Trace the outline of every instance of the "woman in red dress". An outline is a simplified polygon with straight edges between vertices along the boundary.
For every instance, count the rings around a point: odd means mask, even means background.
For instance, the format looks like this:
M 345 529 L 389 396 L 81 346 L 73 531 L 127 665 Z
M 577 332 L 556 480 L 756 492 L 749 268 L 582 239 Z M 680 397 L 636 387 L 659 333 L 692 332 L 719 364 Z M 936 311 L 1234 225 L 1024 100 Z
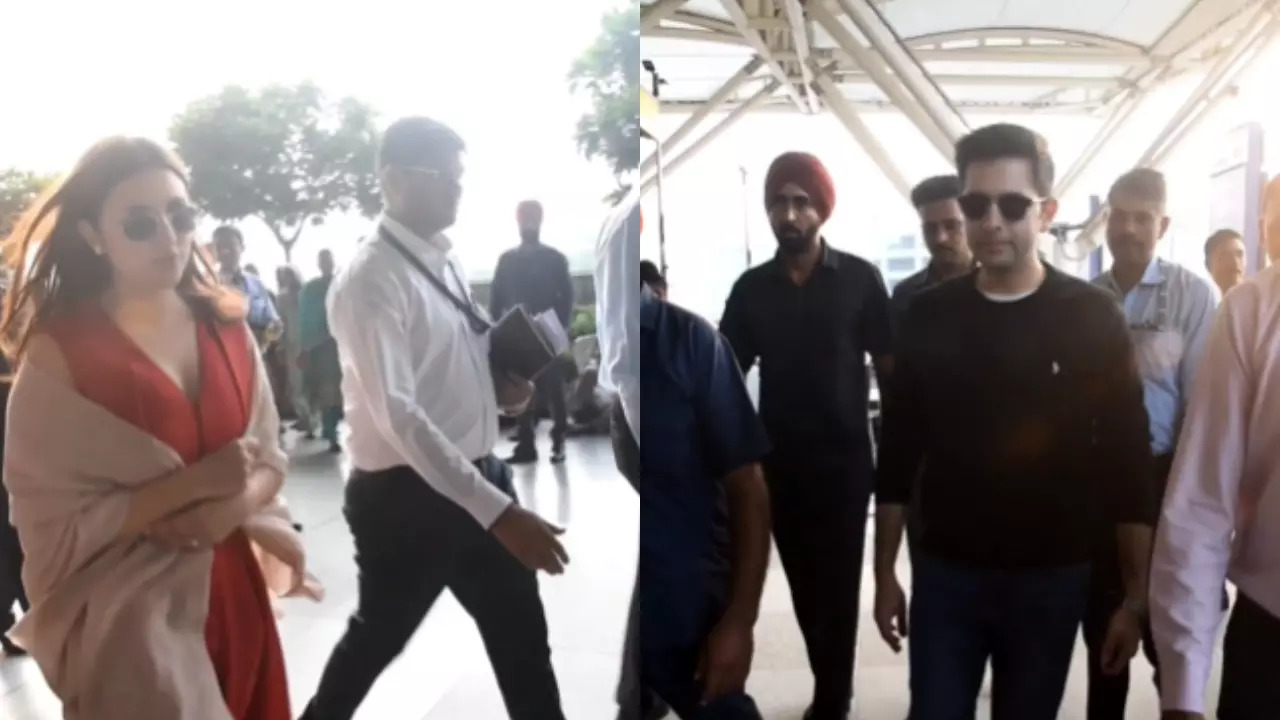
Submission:
M 256 461 L 263 449 L 246 439 L 259 367 L 257 349 L 243 321 L 244 300 L 220 286 L 194 246 L 197 215 L 188 196 L 187 177 L 179 160 L 153 141 L 114 137 L 93 147 L 56 189 L 39 200 L 10 238 L 13 281 L 0 326 L 0 334 L 16 364 L 31 364 L 176 451 L 186 468 L 134 490 L 119 541 L 157 541 L 190 549 L 213 549 L 211 588 L 205 635 L 210 657 L 227 709 L 235 720 L 287 720 L 291 718 L 283 657 L 267 587 L 251 539 L 292 565 L 297 579 L 304 577 L 301 546 L 255 527 L 255 514 L 274 500 L 283 482 L 283 474 Z M 215 477 L 219 488 L 240 488 L 228 495 L 209 491 Z M 76 437 L 67 437 L 67 453 L 77 453 Z M 89 708 L 78 708 L 83 717 L 106 716 Z

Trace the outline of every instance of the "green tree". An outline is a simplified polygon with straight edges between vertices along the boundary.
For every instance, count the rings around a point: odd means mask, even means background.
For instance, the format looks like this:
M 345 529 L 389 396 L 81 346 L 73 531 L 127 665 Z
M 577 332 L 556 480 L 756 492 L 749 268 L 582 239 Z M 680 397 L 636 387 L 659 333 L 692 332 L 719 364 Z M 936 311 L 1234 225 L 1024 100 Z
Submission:
M 7 236 L 11 230 L 15 219 L 53 182 L 54 177 L 14 168 L 0 170 L 0 238 Z
M 640 55 L 640 23 L 638 5 L 629 3 L 626 7 L 609 12 L 603 18 L 601 34 L 574 62 L 569 74 L 569 82 L 573 93 L 586 92 L 592 100 L 592 109 L 578 121 L 575 136 L 580 149 L 587 159 L 601 158 L 608 162 L 620 186 L 625 187 L 638 167 L 640 131 L 638 101 L 640 89 L 641 60 Z
M 305 226 L 321 224 L 330 213 L 356 211 L 370 217 L 381 208 L 375 169 L 377 134 L 373 110 L 352 97 L 330 101 L 315 84 L 305 83 L 292 87 L 275 85 L 255 92 L 235 85 L 191 104 L 173 122 L 169 134 L 183 160 L 190 166 L 192 199 L 209 215 L 225 223 L 256 216 L 269 227 L 288 259 Z

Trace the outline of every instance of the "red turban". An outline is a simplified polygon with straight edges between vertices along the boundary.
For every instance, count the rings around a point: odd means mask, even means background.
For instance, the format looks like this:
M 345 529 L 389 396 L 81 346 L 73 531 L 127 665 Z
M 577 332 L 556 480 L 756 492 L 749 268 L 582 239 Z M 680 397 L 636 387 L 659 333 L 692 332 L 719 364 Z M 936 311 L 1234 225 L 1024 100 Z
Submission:
M 820 160 L 811 154 L 799 152 L 787 152 L 775 159 L 770 166 L 765 181 L 766 204 L 785 184 L 794 183 L 805 191 L 824 221 L 830 217 L 835 204 L 835 192 L 832 178 Z
M 522 226 L 532 225 L 535 226 L 540 226 L 543 218 L 543 209 L 540 203 L 534 200 L 527 200 L 518 204 L 517 209 L 517 221 Z

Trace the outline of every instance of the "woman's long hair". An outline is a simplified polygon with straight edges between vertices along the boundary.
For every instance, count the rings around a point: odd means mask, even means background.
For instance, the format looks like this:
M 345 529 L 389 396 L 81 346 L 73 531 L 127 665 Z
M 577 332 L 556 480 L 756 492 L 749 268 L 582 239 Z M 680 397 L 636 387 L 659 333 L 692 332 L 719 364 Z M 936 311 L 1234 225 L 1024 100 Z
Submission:
M 187 184 L 189 179 L 181 161 L 171 152 L 154 142 L 143 138 L 113 137 L 97 142 L 81 158 L 70 172 L 46 190 L 20 219 L 4 244 L 3 258 L 10 280 L 0 319 L 0 345 L 17 367 L 31 337 L 40 332 L 51 319 L 73 312 L 86 302 L 99 300 L 112 284 L 110 260 L 93 252 L 77 226 L 82 219 L 97 227 L 104 202 L 116 186 L 140 173 L 155 170 L 169 170 Z M 227 320 L 242 319 L 246 308 L 242 297 L 220 285 L 208 259 L 197 243 L 193 243 L 192 254 L 176 288 L 199 316 Z

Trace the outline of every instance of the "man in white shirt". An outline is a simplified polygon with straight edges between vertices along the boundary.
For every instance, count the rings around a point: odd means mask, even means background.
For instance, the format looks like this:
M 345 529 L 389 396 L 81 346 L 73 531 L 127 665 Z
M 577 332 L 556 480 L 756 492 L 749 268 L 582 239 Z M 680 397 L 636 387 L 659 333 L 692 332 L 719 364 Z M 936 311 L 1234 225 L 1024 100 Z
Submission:
M 447 126 L 419 116 L 396 121 L 384 133 L 378 159 L 386 210 L 374 235 L 363 242 L 353 261 L 334 281 L 328 300 L 331 329 L 340 350 L 352 466 L 344 512 L 355 539 L 360 602 L 330 660 L 302 720 L 349 720 L 381 672 L 399 654 L 441 592 L 447 587 L 476 621 L 512 720 L 563 720 L 535 571 L 560 574 L 568 558 L 556 535 L 563 532 L 517 504 L 508 467 L 491 453 L 498 438 L 498 410 L 517 411 L 530 399 L 531 384 L 505 378 L 495 381 L 488 358 L 488 319 L 475 304 L 443 232 L 455 222 L 461 187 L 463 140 Z

